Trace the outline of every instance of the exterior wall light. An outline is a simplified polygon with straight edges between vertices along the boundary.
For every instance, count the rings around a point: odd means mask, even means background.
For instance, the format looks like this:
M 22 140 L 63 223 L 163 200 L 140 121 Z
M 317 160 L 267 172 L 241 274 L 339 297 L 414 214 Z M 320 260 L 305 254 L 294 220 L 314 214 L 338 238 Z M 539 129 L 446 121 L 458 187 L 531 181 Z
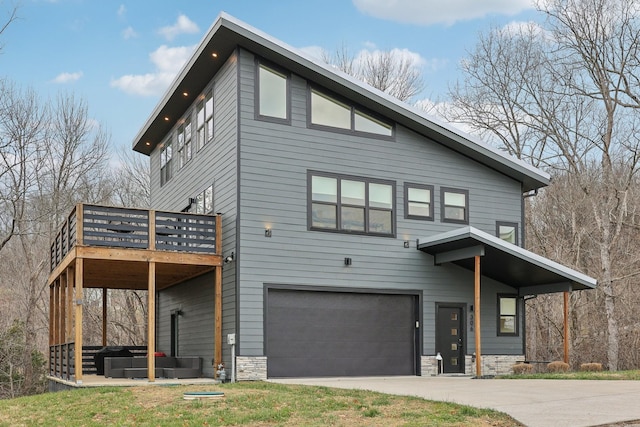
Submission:
M 272 237 L 272 232 L 271 228 L 266 228 L 264 233 L 265 237 L 269 237 L 268 238 Z
M 344 260 L 344 264 L 345 266 L 349 266 L 352 265 L 352 258 L 348 257 L 345 257 Z
M 234 261 L 234 252 L 231 252 L 231 254 L 224 258 L 224 263 L 227 264 L 233 261 Z

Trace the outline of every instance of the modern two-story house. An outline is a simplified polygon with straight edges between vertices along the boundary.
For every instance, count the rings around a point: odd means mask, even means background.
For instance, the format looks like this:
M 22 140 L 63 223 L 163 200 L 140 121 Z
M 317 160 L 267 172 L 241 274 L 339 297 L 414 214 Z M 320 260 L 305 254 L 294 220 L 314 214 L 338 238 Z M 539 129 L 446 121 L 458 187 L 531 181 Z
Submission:
M 378 91 L 223 13 L 214 23 L 139 132 L 132 148 L 150 157 L 152 208 L 222 216 L 221 314 L 216 320 L 213 272 L 198 275 L 157 291 L 155 345 L 157 350 L 204 358 L 204 375 L 214 376 L 214 349 L 219 348 L 228 370 L 235 361 L 237 379 L 302 376 L 426 375 L 438 372 L 491 374 L 506 371 L 525 354 L 524 296 L 588 289 L 596 286 L 596 280 L 523 249 L 524 198 L 549 183 L 549 175 Z M 227 337 L 235 338 L 233 361 Z M 213 333 L 220 326 L 223 339 Z

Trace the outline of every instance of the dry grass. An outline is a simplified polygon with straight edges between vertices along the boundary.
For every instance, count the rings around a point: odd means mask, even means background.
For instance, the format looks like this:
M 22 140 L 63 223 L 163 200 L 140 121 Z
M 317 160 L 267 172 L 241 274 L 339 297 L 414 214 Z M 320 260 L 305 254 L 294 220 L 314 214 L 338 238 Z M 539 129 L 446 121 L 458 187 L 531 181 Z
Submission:
M 599 372 L 603 370 L 602 364 L 600 363 L 584 363 L 580 365 L 580 371 L 593 372 Z
M 513 364 L 512 370 L 515 375 L 530 374 L 532 373 L 534 368 L 533 365 L 524 363 L 519 363 L 514 365 Z
M 569 364 L 566 363 L 561 361 L 553 361 L 548 364 L 547 367 L 548 372 L 553 373 L 564 372 L 568 372 L 570 368 Z

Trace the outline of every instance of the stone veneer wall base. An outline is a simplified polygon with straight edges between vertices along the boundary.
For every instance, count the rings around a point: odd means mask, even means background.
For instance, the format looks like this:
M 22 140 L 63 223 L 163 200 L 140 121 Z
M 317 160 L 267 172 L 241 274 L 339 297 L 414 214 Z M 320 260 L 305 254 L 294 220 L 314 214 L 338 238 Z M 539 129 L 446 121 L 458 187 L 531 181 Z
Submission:
M 512 373 L 512 366 L 518 362 L 525 360 L 524 355 L 482 355 L 482 375 L 504 375 Z M 435 355 L 421 356 L 421 376 L 436 376 L 438 373 L 438 365 Z M 475 358 L 471 355 L 465 355 L 465 375 L 476 376 Z
M 258 381 L 267 379 L 267 356 L 236 356 L 236 381 Z

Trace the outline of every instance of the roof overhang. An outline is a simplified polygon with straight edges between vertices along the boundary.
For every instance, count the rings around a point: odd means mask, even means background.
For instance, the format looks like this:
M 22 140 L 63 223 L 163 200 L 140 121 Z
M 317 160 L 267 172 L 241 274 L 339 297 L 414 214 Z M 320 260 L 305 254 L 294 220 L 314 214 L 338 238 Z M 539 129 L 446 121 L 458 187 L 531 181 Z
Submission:
M 577 290 L 592 289 L 596 287 L 597 283 L 595 279 L 548 259 L 507 242 L 473 227 L 468 226 L 419 240 L 416 248 L 433 256 L 435 265 L 449 262 L 472 271 L 475 269 L 474 256 L 481 256 L 481 275 L 492 279 L 517 289 L 520 296 Z
M 341 95 L 406 127 L 522 183 L 522 190 L 526 192 L 548 185 L 551 179 L 548 174 L 485 143 L 476 137 L 466 134 L 446 123 L 392 97 L 250 26 L 225 13 L 221 14 L 207 32 L 190 59 L 182 68 L 135 138 L 133 145 L 133 150 L 149 155 L 181 117 L 236 49 L 242 47 L 299 75 Z

